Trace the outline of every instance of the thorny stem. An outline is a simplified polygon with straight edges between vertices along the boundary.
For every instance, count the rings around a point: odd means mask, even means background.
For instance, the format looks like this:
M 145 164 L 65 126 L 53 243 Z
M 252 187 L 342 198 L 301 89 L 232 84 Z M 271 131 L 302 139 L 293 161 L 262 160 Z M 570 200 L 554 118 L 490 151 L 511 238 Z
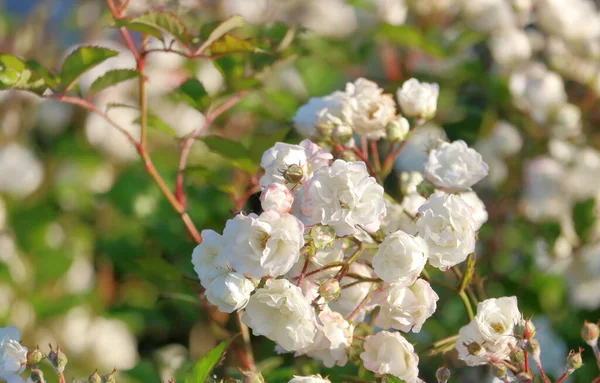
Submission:
M 66 379 L 65 378 L 64 373 L 60 372 L 57 372 L 57 376 L 59 383 L 66 383 Z
M 523 364 L 524 366 L 524 372 L 529 372 L 529 353 L 525 350 L 523 350 L 524 360 Z
M 561 376 L 560 376 L 556 382 L 557 383 L 562 383 L 569 375 L 568 370 L 565 370 Z
M 368 301 L 370 297 L 371 293 L 370 291 L 365 297 L 354 310 L 350 313 L 346 319 L 349 321 L 350 321 L 354 318 L 353 317 L 357 315 L 360 310 Z
M 544 383 L 551 383 L 550 379 L 546 376 L 544 369 L 543 369 L 541 361 L 539 357 L 533 356 L 535 362 L 539 372 L 540 372 L 540 374 Z

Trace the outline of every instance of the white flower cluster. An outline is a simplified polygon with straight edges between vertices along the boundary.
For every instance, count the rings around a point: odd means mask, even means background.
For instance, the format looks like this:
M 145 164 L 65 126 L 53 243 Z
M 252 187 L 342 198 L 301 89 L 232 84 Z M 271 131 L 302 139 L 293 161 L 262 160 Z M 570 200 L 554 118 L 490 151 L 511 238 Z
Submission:
M 4 380 L 9 383 L 16 383 L 23 382 L 23 378 L 20 378 L 20 374 L 24 372 L 27 363 L 27 354 L 28 350 L 20 344 L 20 331 L 16 328 L 11 326 L 11 327 L 0 328 L 0 380 Z
M 193 251 L 192 261 L 205 291 L 206 298 L 223 312 L 242 311 L 242 320 L 257 335 L 263 335 L 276 342 L 280 351 L 311 356 L 329 367 L 346 365 L 355 327 L 377 308 L 375 325 L 383 331 L 362 340 L 364 352 L 360 356 L 366 368 L 378 374 L 392 374 L 409 383 L 418 382 L 418 358 L 413 347 L 399 332 L 420 332 L 425 321 L 435 313 L 439 297 L 426 279 L 421 278 L 426 264 L 444 270 L 462 262 L 475 251 L 476 233 L 487 218 L 484 205 L 470 188 L 488 174 L 488 168 L 481 155 L 461 141 L 439 142 L 428 154 L 423 173 L 415 172 L 402 175 L 404 200 L 400 203 L 390 201 L 364 161 L 350 162 L 335 158 L 328 148 L 339 144 L 340 127 L 350 128 L 346 142 L 351 141 L 352 132 L 372 140 L 389 137 L 390 123 L 398 120 L 392 98 L 367 79 L 358 79 L 341 92 L 310 101 L 299 110 L 294 119 L 297 129 L 308 136 L 319 136 L 322 147 L 305 138 L 299 145 L 277 143 L 263 154 L 261 164 L 265 172 L 260 179 L 262 214 L 239 214 L 227 221 L 222 235 L 210 230 L 202 231 L 204 242 Z M 417 127 L 435 114 L 438 89 L 437 84 L 423 84 L 411 78 L 398 92 L 399 106 Z M 427 198 L 418 193 L 420 183 L 438 189 Z M 410 128 L 408 120 L 395 124 L 407 133 Z M 320 380 L 314 377 L 297 377 L 293 380 Z
M 321 139 L 331 137 L 338 143 L 345 144 L 351 142 L 352 132 L 369 139 L 377 139 L 386 138 L 390 139 L 403 138 L 408 132 L 408 121 L 400 115 L 396 115 L 396 108 L 392 95 L 383 93 L 382 89 L 375 83 L 364 78 L 360 78 L 355 81 L 346 85 L 345 92 L 337 91 L 323 97 L 311 98 L 308 103 L 300 107 L 293 119 L 294 124 L 298 132 L 304 137 Z M 415 79 L 409 79 L 397 92 L 397 99 L 404 116 L 425 120 L 431 119 L 436 114 L 439 91 L 438 84 L 422 83 Z
M 459 338 L 455 345 L 460 359 L 470 366 L 484 365 L 492 362 L 496 363 L 506 359 L 517 344 L 517 338 L 515 334 L 515 326 L 521 323 L 522 318 L 517 305 L 517 298 L 513 296 L 486 300 L 478 304 L 476 317 L 468 324 L 459 330 Z

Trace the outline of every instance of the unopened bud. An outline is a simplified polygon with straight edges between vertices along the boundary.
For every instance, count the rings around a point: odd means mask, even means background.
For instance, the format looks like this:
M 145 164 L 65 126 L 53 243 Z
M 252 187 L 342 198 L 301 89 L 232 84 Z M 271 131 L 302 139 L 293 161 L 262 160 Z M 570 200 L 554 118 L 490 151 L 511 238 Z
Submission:
M 515 336 L 519 339 L 523 339 L 528 340 L 534 337 L 536 330 L 534 325 L 530 319 L 526 319 L 521 321 L 520 323 L 515 326 L 514 332 Z
M 520 383 L 532 383 L 533 381 L 533 375 L 529 372 L 520 372 L 520 373 L 516 375 L 516 381 Z
M 41 370 L 37 369 L 33 368 L 35 369 L 31 369 L 31 373 L 29 379 L 32 383 L 46 383 L 44 379 L 43 373 Z
M 332 244 L 332 243 L 336 238 L 335 229 L 330 226 L 316 225 L 311 228 L 310 232 L 310 236 L 316 248 L 321 249 L 325 248 Z
M 536 359 L 540 357 L 540 353 L 541 353 L 539 342 L 535 339 L 528 339 L 530 340 L 526 341 L 525 350 L 532 355 Z
M 494 376 L 500 379 L 504 378 L 507 374 L 507 366 L 503 364 L 499 363 L 497 363 L 492 365 L 492 369 L 493 373 Z
M 471 343 L 467 344 L 466 343 L 466 348 L 470 355 L 478 355 L 482 349 L 482 348 L 478 343 L 474 342 Z
M 347 162 L 356 162 L 357 160 L 357 156 L 353 151 L 347 150 L 343 152 L 342 151 L 341 158 L 342 159 Z
M 426 198 L 427 198 L 435 192 L 435 186 L 430 182 L 425 180 L 418 184 L 416 189 L 417 193 Z
M 519 364 L 523 362 L 524 360 L 524 353 L 522 349 L 518 348 L 514 348 L 511 352 L 509 356 L 510 361 L 514 364 Z
M 436 376 L 438 383 L 447 383 L 451 376 L 451 371 L 445 366 L 441 366 L 436 372 Z
M 27 362 L 28 366 L 35 366 L 39 364 L 42 360 L 44 357 L 43 353 L 40 351 L 38 347 L 35 348 L 35 349 L 28 352 L 27 357 Z
M 87 383 L 102 383 L 102 377 L 98 374 L 97 369 L 95 372 L 88 376 Z
M 67 364 L 68 360 L 65 354 L 61 351 L 59 346 L 56 347 L 56 350 L 53 350 L 51 344 L 50 346 L 51 350 L 47 357 L 48 361 L 50 362 L 57 372 L 61 373 L 64 372 L 65 367 Z
M 568 356 L 567 357 L 567 366 L 571 373 L 572 372 L 580 368 L 583 364 L 581 355 L 582 351 L 582 349 L 580 349 L 576 352 L 573 350 L 570 351 Z
M 102 376 L 102 383 L 116 383 L 116 380 L 115 375 L 117 370 L 115 368 L 110 374 L 106 374 Z
M 597 345 L 600 334 L 600 329 L 598 325 L 594 323 L 592 323 L 585 321 L 585 322 L 582 328 L 581 335 L 584 341 L 591 347 Z
M 304 172 L 301 166 L 294 164 L 290 165 L 288 168 L 283 171 L 283 175 L 285 182 L 289 184 L 296 185 L 302 182 L 304 176 Z
M 341 124 L 334 127 L 332 133 L 332 137 L 335 142 L 344 145 L 348 144 L 353 138 L 353 132 L 351 127 L 345 124 Z
M 386 131 L 387 139 L 392 142 L 397 142 L 405 140 L 409 132 L 410 128 L 409 123 L 407 119 L 401 116 L 397 116 L 395 119 L 388 123 L 386 127 Z
M 319 285 L 318 293 L 323 297 L 326 302 L 330 302 L 340 297 L 341 291 L 340 285 L 338 280 L 333 278 L 327 280 L 323 282 Z

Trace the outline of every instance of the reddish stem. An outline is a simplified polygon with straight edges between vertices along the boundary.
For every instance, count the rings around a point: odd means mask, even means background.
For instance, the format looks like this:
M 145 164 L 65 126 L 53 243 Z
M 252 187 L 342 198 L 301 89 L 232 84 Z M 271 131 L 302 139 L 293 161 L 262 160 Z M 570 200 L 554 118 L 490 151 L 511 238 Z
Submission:
M 371 140 L 370 143 L 371 151 L 374 163 L 375 170 L 378 172 L 381 170 L 381 164 L 378 149 L 377 143 L 375 140 Z
M 368 301 L 368 300 L 370 297 L 370 291 L 365 297 L 354 310 L 350 313 L 346 319 L 349 321 L 353 320 L 352 319 Z

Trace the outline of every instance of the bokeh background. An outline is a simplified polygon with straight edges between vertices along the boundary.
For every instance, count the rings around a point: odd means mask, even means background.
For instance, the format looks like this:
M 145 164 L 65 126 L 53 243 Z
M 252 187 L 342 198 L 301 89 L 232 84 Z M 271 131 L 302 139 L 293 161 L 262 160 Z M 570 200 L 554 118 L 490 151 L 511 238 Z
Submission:
M 403 171 L 421 170 L 427 146 L 438 137 L 464 140 L 481 152 L 492 170 L 478 190 L 490 217 L 479 233 L 477 290 L 484 296 L 518 295 L 521 311 L 534 316 L 547 373 L 560 376 L 568 350 L 584 345 L 578 333 L 584 320 L 600 320 L 600 250 L 597 201 L 600 189 L 600 137 L 597 95 L 600 91 L 598 52 L 600 17 L 593 3 L 589 46 L 576 50 L 563 35 L 553 36 L 539 21 L 534 2 L 505 0 L 529 40 L 532 58 L 558 73 L 565 98 L 581 113 L 574 129 L 573 116 L 541 118 L 534 113 L 558 90 L 535 69 L 520 70 L 502 62 L 502 52 L 490 48 L 491 25 L 501 18 L 501 12 L 469 14 L 460 0 L 389 1 L 383 0 L 221 0 L 130 0 L 129 14 L 138 14 L 152 8 L 171 9 L 196 31 L 234 14 L 241 14 L 248 24 L 237 33 L 266 46 L 276 46 L 289 36 L 294 38 L 279 55 L 236 54 L 215 60 L 187 60 L 171 53 L 150 54 L 147 69 L 150 112 L 155 117 L 149 139 L 151 154 L 160 172 L 172 186 L 176 174 L 180 139 L 203 124 L 205 116 L 176 94 L 176 89 L 186 78 L 198 78 L 213 100 L 243 88 L 252 89 L 242 102 L 215 122 L 206 135 L 218 135 L 248 144 L 261 141 L 265 148 L 278 139 L 293 143 L 300 141 L 291 121 L 295 111 L 311 97 L 325 95 L 364 75 L 392 94 L 409 77 L 440 83 L 441 92 L 436 120 L 418 130 L 396 163 L 397 174 L 385 181 L 393 194 Z M 114 366 L 121 371 L 119 382 L 150 382 L 182 377 L 194 360 L 236 331 L 227 318 L 204 301 L 190 261 L 194 244 L 125 139 L 100 118 L 72 106 L 18 91 L 0 91 L 0 324 L 20 327 L 26 345 L 60 344 L 69 358 L 68 377 L 84 378 L 96 368 L 109 372 Z M 122 52 L 82 77 L 78 84 L 82 92 L 108 69 L 136 67 L 112 24 L 112 19 L 103 1 L 0 0 L 0 51 L 37 60 L 50 68 L 58 68 L 66 53 L 80 44 L 97 44 Z M 186 179 L 189 213 L 198 228 L 220 230 L 237 207 L 251 177 L 230 160 L 213 153 L 199 140 L 192 148 Z M 255 353 L 268 382 L 285 382 L 294 374 L 320 372 L 336 383 L 356 374 L 356 366 L 326 370 L 313 361 L 277 355 L 270 340 L 255 338 Z M 409 337 L 420 346 L 455 333 L 467 321 L 459 298 L 439 288 L 440 306 L 421 334 Z M 422 376 L 427 382 L 444 362 L 451 366 L 458 382 L 492 381 L 483 369 L 463 369 L 452 354 L 421 358 Z M 135 83 L 128 82 L 94 96 L 94 105 L 135 104 Z M 108 113 L 134 135 L 140 135 L 135 110 L 113 106 Z M 570 381 L 590 382 L 598 373 L 590 351 L 585 353 L 585 365 Z M 542 82 L 539 99 L 515 89 L 519 83 Z M 258 208 L 256 194 L 242 207 L 247 213 Z M 226 362 L 216 373 L 236 373 Z M 259 164 L 260 154 L 249 159 Z

